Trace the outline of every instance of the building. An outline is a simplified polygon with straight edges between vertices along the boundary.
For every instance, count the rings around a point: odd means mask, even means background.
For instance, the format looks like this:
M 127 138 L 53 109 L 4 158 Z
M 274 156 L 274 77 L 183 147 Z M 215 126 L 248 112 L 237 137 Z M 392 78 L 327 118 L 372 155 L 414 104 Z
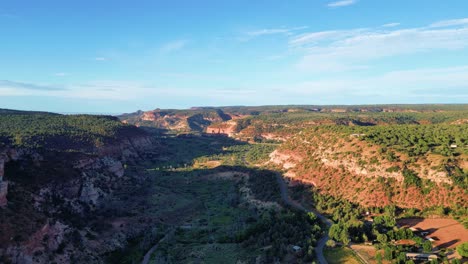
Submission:
M 300 246 L 294 245 L 292 247 L 293 252 L 297 253 L 301 252 L 302 248 Z
M 438 258 L 439 257 L 435 254 L 419 253 L 406 253 L 406 258 L 410 260 L 428 261 L 433 260 L 437 260 Z
M 366 134 L 351 134 L 350 137 L 361 137 L 366 136 Z

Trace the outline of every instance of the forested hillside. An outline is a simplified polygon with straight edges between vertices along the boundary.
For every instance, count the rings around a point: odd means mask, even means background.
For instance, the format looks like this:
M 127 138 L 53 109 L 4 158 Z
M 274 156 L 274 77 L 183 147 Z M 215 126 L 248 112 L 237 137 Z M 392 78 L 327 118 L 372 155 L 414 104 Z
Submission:
M 468 153 L 466 145 L 468 125 L 453 125 L 437 124 L 435 125 L 400 125 L 359 127 L 355 126 L 317 126 L 302 131 L 283 144 L 271 157 L 273 162 L 280 164 L 290 164 L 285 167 L 292 178 L 311 183 L 323 192 L 368 206 L 384 206 L 393 204 L 402 207 L 415 207 L 421 209 L 437 206 L 456 208 L 466 205 L 468 201 L 467 185 L 468 181 Z
M 90 150 L 114 142 L 123 137 L 143 135 L 144 132 L 132 126 L 122 124 L 117 118 L 108 116 L 76 115 L 62 115 L 56 114 L 35 112 L 7 111 L 3 110 L 0 114 L 0 142 L 17 147 L 58 149 L 63 150 L 86 149 Z

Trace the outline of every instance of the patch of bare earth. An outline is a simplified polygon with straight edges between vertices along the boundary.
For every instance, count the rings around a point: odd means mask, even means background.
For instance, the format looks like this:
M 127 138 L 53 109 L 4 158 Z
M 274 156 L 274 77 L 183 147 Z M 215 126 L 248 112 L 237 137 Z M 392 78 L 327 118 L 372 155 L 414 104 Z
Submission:
M 454 249 L 460 244 L 468 241 L 468 230 L 464 228 L 462 224 L 453 219 L 444 218 L 432 219 L 412 218 L 398 219 L 397 222 L 400 226 L 404 226 L 408 227 L 413 228 L 421 232 L 428 232 L 427 236 L 434 239 L 433 244 L 434 247 L 443 248 L 450 248 Z

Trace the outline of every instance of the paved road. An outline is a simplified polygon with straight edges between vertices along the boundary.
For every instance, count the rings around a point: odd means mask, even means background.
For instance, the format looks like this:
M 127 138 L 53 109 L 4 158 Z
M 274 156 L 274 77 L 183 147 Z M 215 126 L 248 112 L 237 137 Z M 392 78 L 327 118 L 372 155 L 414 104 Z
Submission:
M 314 209 L 308 209 L 304 207 L 300 204 L 295 201 L 291 200 L 288 194 L 288 190 L 287 185 L 280 173 L 276 173 L 277 180 L 279 185 L 282 199 L 284 202 L 294 208 L 307 212 L 312 212 L 324 223 L 329 227 L 332 225 L 332 221 L 328 219 L 323 215 L 318 212 Z M 315 250 L 316 255 L 318 260 L 320 264 L 328 264 L 328 263 L 323 254 L 323 250 L 328 239 L 328 232 L 325 232 L 324 236 L 318 241 Z

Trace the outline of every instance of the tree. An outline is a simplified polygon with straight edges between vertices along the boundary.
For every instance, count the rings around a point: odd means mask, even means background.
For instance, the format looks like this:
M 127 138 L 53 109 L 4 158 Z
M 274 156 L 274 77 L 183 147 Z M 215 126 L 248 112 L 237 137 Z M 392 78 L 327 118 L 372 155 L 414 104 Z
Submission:
M 382 257 L 381 252 L 377 252 L 376 257 L 377 264 L 382 264 Z
M 379 234 L 377 237 L 377 239 L 380 243 L 385 244 L 388 240 L 387 235 L 383 234 Z
M 347 245 L 351 242 L 347 233 L 348 232 L 342 232 L 342 235 L 341 240 L 345 246 L 346 245 Z
M 398 263 L 405 263 L 406 259 L 406 253 L 403 252 L 399 252 L 401 253 L 399 254 L 397 259 Z
M 406 238 L 408 238 L 409 239 L 414 237 L 414 234 L 412 230 L 410 229 L 406 229 Z
M 342 230 L 339 224 L 334 224 L 330 227 L 329 232 L 330 239 L 331 238 L 335 240 L 339 240 L 340 239 L 340 235 L 342 231 Z
M 432 250 L 432 244 L 431 242 L 427 240 L 427 242 L 426 240 L 423 244 L 423 251 L 426 252 L 431 252 Z
M 308 261 L 312 260 L 315 256 L 315 251 L 313 250 L 315 250 L 313 246 L 311 245 L 309 245 L 306 256 L 305 255 L 305 260 Z
M 366 242 L 368 242 L 369 241 L 368 236 L 364 233 L 362 236 L 363 240 Z
M 468 257 L 468 242 L 463 242 L 465 243 L 460 244 L 456 249 L 459 254 L 463 257 Z
M 334 240 L 330 239 L 326 242 L 326 246 L 329 247 L 334 248 L 336 246 L 336 242 Z
M 345 244 L 346 245 L 347 245 L 351 242 L 349 238 L 349 232 L 347 227 L 345 226 L 341 231 L 339 238 L 339 240 Z
M 384 249 L 384 257 L 385 259 L 390 261 L 391 260 L 393 259 L 393 252 L 392 248 L 391 248 L 387 246 L 385 246 Z

